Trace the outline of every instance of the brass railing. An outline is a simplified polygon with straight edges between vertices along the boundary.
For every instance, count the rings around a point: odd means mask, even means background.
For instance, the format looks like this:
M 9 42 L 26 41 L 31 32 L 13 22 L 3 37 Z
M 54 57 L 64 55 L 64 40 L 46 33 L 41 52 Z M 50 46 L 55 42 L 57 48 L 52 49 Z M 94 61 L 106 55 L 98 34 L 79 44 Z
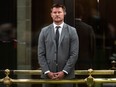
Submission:
M 6 86 L 10 86 L 11 84 L 15 84 L 19 83 L 22 84 L 20 83 L 28 84 L 26 83 L 31 84 L 41 84 L 45 83 L 48 84 L 52 84 L 59 83 L 57 84 L 69 83 L 73 83 L 77 84 L 81 83 L 85 83 L 89 86 L 87 87 L 91 87 L 96 83 L 116 83 L 116 78 L 95 78 L 91 75 L 106 75 L 110 76 L 108 75 L 113 75 L 115 74 L 115 70 L 91 70 L 93 69 L 85 70 L 75 70 L 75 75 L 88 75 L 88 77 L 86 78 L 80 79 L 64 80 L 44 80 L 37 78 L 39 79 L 13 79 L 9 77 L 9 76 L 11 72 L 15 74 L 20 74 L 35 75 L 39 75 L 41 74 L 41 70 L 11 70 L 7 69 L 5 70 L 4 71 L 6 76 L 4 78 L 0 79 L 0 83 L 2 83 L 6 85 Z

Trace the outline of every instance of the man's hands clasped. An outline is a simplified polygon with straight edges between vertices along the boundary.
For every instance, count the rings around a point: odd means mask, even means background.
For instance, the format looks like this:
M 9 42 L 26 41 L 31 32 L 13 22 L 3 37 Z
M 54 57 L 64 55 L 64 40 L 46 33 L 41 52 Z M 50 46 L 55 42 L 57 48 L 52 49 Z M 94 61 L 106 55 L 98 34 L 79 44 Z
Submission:
M 50 79 L 55 80 L 59 80 L 64 78 L 65 74 L 63 71 L 59 71 L 61 72 L 55 72 L 57 73 L 51 72 L 50 72 L 47 74 Z

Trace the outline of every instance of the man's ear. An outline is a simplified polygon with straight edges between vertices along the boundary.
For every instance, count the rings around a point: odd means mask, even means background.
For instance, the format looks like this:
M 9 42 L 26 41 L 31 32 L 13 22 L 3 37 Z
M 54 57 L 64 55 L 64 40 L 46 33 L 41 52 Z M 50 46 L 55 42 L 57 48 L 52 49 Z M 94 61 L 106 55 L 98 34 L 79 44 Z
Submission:
M 64 12 L 64 15 L 66 15 L 66 12 Z
M 50 13 L 51 18 L 52 17 L 52 13 Z

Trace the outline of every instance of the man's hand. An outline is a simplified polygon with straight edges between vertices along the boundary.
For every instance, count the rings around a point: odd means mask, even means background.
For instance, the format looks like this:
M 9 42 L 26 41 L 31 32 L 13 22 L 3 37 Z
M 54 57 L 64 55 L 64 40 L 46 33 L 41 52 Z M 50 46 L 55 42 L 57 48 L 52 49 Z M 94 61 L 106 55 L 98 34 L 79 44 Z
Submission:
M 56 79 L 59 79 L 57 80 L 62 79 L 63 79 L 65 75 L 63 71 L 59 71 L 61 72 L 57 72 L 56 75 Z
M 63 71 L 61 71 L 56 73 L 50 72 L 47 74 L 50 79 L 55 80 L 59 80 L 64 78 L 65 74 Z
M 57 73 L 50 72 L 47 74 L 49 78 L 53 80 L 58 78 Z

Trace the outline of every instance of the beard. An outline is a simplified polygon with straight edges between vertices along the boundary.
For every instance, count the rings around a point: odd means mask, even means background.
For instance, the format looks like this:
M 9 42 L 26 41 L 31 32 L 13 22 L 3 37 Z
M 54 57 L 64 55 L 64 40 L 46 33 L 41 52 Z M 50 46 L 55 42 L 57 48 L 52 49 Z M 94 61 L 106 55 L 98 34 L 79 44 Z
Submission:
M 54 22 L 59 23 L 63 21 L 63 19 L 59 17 L 55 17 L 54 20 Z

